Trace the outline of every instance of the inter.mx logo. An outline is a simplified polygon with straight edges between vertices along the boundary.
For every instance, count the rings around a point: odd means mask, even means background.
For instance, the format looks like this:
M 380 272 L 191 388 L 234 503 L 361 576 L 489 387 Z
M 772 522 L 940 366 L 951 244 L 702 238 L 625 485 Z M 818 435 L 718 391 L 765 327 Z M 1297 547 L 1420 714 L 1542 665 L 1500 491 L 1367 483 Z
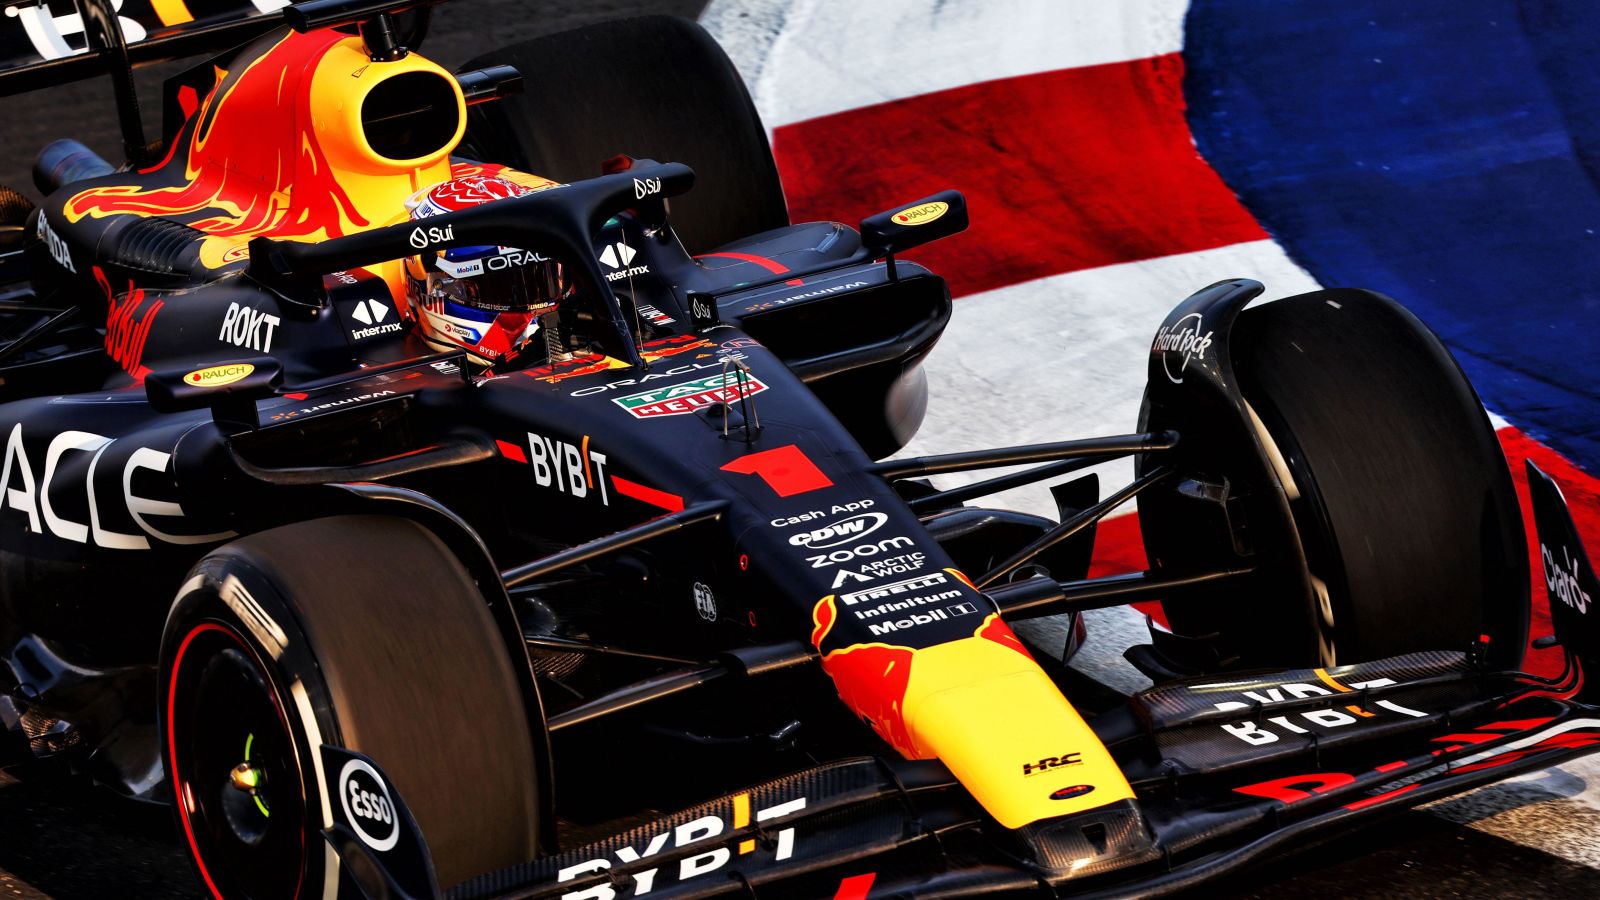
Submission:
M 351 317 L 363 325 L 368 327 L 352 329 L 351 334 L 352 339 L 359 340 L 382 334 L 395 332 L 401 330 L 402 326 L 398 321 L 383 324 L 391 311 L 388 306 L 375 299 L 358 301 L 351 313 Z
M 629 266 L 637 251 L 622 241 L 611 244 L 607 244 L 598 256 L 599 260 L 614 271 L 606 273 L 607 280 L 614 282 L 630 276 L 649 273 L 650 269 L 647 265 Z
M 738 372 L 726 372 L 617 398 L 612 401 L 639 419 L 690 413 L 704 407 L 719 403 L 731 403 L 766 390 L 766 386 L 751 375 Z

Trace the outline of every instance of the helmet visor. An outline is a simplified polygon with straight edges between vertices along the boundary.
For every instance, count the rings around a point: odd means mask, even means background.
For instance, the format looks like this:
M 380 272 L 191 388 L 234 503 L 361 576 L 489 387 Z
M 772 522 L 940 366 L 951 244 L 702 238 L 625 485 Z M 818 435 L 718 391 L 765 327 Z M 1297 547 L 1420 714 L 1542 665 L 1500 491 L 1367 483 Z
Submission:
M 561 263 L 528 253 L 511 251 L 461 264 L 453 263 L 442 257 L 438 258 L 438 272 L 430 273 L 431 289 L 452 301 L 472 308 L 500 312 L 546 312 L 566 293 Z

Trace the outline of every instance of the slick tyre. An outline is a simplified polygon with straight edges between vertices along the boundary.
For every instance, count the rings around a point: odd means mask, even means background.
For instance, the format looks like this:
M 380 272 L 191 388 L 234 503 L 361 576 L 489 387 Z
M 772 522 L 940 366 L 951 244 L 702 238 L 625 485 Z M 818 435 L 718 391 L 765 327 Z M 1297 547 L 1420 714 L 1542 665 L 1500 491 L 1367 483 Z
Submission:
M 194 568 L 170 611 L 162 640 L 160 672 L 163 755 L 182 833 L 204 884 L 214 897 L 263 899 L 318 893 L 332 867 L 321 836 L 325 804 L 341 802 L 325 792 L 318 747 L 324 743 L 356 750 L 377 762 L 423 831 L 441 887 L 533 858 L 538 835 L 534 748 L 513 661 L 470 575 L 437 537 L 412 521 L 382 517 L 344 516 L 294 524 L 242 538 L 211 553 Z
M 740 238 L 789 224 L 780 181 L 765 130 L 737 70 L 717 43 L 698 24 L 676 17 L 650 16 L 601 23 L 504 47 L 471 60 L 464 69 L 510 64 L 522 73 L 526 87 L 522 95 L 472 108 L 465 152 L 563 182 L 598 176 L 602 162 L 619 154 L 686 164 L 697 173 L 695 190 L 671 201 L 673 227 L 690 253 L 701 253 Z
M 1317 595 L 1311 612 L 1229 621 L 1238 647 L 1319 646 L 1318 659 L 1272 661 L 1316 665 L 1362 662 L 1420 650 L 1460 650 L 1487 636 L 1489 663 L 1509 667 L 1519 664 L 1528 638 L 1530 592 L 1525 537 L 1516 494 L 1504 456 L 1480 399 L 1440 340 L 1411 314 L 1390 299 L 1364 291 L 1322 291 L 1261 305 L 1242 312 L 1232 332 L 1232 357 L 1241 392 L 1260 421 L 1259 437 L 1282 461 L 1291 510 Z M 1183 630 L 1198 634 L 1218 620 L 1182 622 Z M 1306 622 L 1314 623 L 1316 635 L 1289 634 Z

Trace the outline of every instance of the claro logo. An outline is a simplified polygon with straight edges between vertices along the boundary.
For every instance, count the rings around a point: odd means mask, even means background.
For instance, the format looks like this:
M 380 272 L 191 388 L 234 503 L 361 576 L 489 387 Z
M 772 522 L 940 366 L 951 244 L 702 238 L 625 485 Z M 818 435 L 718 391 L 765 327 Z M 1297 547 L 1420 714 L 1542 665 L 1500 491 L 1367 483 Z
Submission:
M 856 541 L 873 533 L 885 524 L 888 518 L 886 514 L 877 512 L 869 512 L 848 517 L 808 532 L 792 535 L 789 539 L 790 545 L 822 549 Z
M 1581 588 L 1578 560 L 1572 556 L 1564 545 L 1559 548 L 1564 562 L 1559 563 L 1546 545 L 1541 543 L 1540 548 L 1547 588 L 1551 596 L 1558 598 L 1562 603 L 1582 614 L 1586 614 L 1588 605 L 1592 602 L 1592 597 Z

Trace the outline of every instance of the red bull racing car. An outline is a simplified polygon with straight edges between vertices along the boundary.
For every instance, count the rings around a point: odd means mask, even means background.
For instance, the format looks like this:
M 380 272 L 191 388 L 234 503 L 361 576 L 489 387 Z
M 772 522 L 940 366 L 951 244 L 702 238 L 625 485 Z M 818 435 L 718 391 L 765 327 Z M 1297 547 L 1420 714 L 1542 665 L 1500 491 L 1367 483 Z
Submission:
M 275 12 L 149 22 L 133 43 L 105 0 L 84 0 L 74 35 L 45 6 L 0 78 L 8 92 L 105 70 L 117 86 L 129 164 L 113 167 L 72 142 L 47 146 L 36 168 L 42 206 L 6 191 L 0 236 L 0 760 L 24 774 L 46 757 L 135 798 L 170 803 L 200 881 L 213 897 L 457 897 L 1149 895 L 1185 889 L 1309 838 L 1600 749 L 1600 710 L 1583 676 L 1600 651 L 1589 609 L 1599 588 L 1554 481 L 1529 473 L 1555 633 L 1531 638 L 1565 650 L 1566 671 L 1546 678 L 1519 670 L 1531 635 L 1528 547 L 1510 474 L 1479 400 L 1440 341 L 1394 301 L 1359 289 L 1328 290 L 1251 306 L 1262 286 L 1240 278 L 1204 287 L 1155 324 L 1144 412 L 1129 434 L 911 458 L 895 457 L 921 423 L 928 391 L 921 369 L 953 311 L 944 281 L 903 255 L 967 226 L 964 198 L 949 190 L 846 224 L 788 222 L 765 135 L 733 68 L 701 30 L 675 19 L 614 22 L 491 52 L 454 75 L 416 53 L 426 14 L 371 0 L 318 0 Z M 1129 698 L 1069 668 L 1086 609 L 1160 600 L 1170 623 L 1126 655 L 1155 685 Z M 1150 569 L 1090 579 L 1096 522 L 1136 497 Z M 128 67 L 201 51 L 215 54 L 167 81 L 161 137 L 146 142 Z M 1051 480 L 1055 518 L 984 506 L 994 492 Z M 1135 480 L 1104 494 L 1086 467 L 1131 455 Z M 1064 616 L 1064 644 L 1020 639 L 1011 622 Z M 992 476 L 940 490 L 930 476 L 986 469 Z

